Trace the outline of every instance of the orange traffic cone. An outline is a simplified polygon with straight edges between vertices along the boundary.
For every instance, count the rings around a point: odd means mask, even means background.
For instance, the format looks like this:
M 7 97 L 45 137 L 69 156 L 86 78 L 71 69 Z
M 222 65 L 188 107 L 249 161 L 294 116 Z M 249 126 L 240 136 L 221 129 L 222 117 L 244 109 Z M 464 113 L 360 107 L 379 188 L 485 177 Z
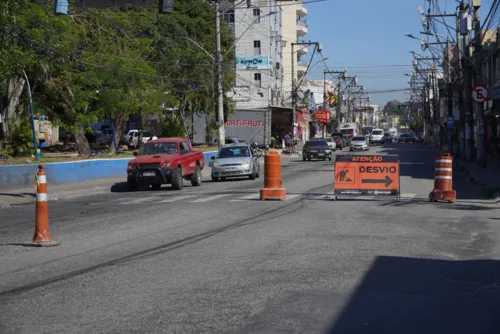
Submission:
M 55 246 L 59 244 L 53 241 L 49 229 L 48 199 L 47 190 L 47 180 L 43 165 L 39 165 L 38 168 L 39 169 L 35 177 L 37 191 L 36 196 L 36 218 L 35 231 L 31 245 L 36 246 Z
M 434 189 L 429 195 L 429 200 L 432 202 L 443 201 L 447 201 L 450 203 L 456 203 L 456 192 L 452 188 L 452 178 L 453 170 L 452 159 L 450 153 L 446 153 L 438 156 L 436 160 L 435 175 Z
M 271 199 L 284 200 L 286 199 L 286 189 L 282 187 L 281 173 L 280 156 L 277 151 L 272 151 L 266 153 L 264 157 L 264 179 L 265 185 L 260 191 L 260 199 L 263 200 Z

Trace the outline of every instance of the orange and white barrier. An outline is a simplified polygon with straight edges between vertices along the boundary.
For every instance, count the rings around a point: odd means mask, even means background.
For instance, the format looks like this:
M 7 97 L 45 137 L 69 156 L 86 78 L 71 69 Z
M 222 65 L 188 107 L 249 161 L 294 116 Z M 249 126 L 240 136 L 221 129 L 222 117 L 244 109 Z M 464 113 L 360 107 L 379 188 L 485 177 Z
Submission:
M 453 170 L 453 163 L 451 155 L 449 153 L 445 153 L 438 156 L 436 160 L 435 171 L 435 176 L 434 189 L 429 195 L 429 200 L 432 202 L 443 201 L 447 201 L 450 203 L 456 202 L 456 191 L 452 190 Z
M 282 187 L 281 173 L 280 156 L 277 151 L 270 151 L 265 154 L 264 159 L 264 181 L 265 185 L 260 191 L 260 199 L 263 200 L 271 199 L 280 200 L 286 200 L 286 189 Z
M 38 165 L 38 171 L 35 176 L 36 191 L 36 217 L 35 232 L 32 241 L 33 245 L 40 246 L 54 246 L 58 244 L 52 240 L 52 237 L 49 231 L 49 220 L 48 205 L 47 182 L 47 177 L 43 165 Z

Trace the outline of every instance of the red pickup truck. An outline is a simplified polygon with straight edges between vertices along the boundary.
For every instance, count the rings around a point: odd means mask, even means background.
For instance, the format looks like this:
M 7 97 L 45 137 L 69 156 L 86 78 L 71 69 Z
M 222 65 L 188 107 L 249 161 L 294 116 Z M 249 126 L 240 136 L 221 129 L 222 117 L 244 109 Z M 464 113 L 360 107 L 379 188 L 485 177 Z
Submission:
M 127 181 L 130 191 L 135 191 L 139 189 L 142 184 L 150 184 L 153 190 L 159 190 L 162 184 L 171 184 L 175 190 L 181 190 L 183 187 L 183 179 L 190 180 L 193 186 L 200 186 L 202 182 L 201 172 L 204 167 L 204 157 L 202 152 L 193 152 L 192 148 L 189 142 L 186 138 L 160 138 L 162 139 L 152 140 L 147 142 L 140 151 L 134 153 L 135 158 L 128 163 L 127 172 Z

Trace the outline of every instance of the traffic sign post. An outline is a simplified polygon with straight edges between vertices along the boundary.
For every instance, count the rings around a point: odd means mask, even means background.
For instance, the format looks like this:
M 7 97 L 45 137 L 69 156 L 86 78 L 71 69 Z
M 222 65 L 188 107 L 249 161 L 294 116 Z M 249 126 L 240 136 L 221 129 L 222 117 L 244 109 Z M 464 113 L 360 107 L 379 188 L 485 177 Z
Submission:
M 482 104 L 486 102 L 488 94 L 487 92 L 487 88 L 485 86 L 481 85 L 475 85 L 471 91 L 471 97 L 474 102 L 478 104 Z
M 337 195 L 356 196 L 362 195 L 369 196 L 396 196 L 398 201 L 400 198 L 400 172 L 399 159 L 398 155 L 336 155 L 335 165 L 334 200 L 337 200 Z

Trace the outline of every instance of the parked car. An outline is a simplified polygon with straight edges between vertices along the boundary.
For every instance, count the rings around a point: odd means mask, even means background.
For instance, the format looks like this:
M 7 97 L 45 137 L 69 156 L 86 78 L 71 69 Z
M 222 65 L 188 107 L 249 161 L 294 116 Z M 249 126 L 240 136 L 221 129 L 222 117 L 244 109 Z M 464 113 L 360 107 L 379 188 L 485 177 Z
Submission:
M 244 139 L 237 137 L 225 137 L 225 145 L 237 143 L 246 143 L 248 142 Z M 218 138 L 216 138 L 212 141 L 212 145 L 217 146 L 218 142 Z
M 342 138 L 341 138 L 337 136 L 332 136 L 332 137 L 336 144 L 336 148 L 340 150 L 342 150 L 344 146 L 344 142 L 343 142 Z
M 139 130 L 130 130 L 125 137 L 126 142 L 131 146 L 133 147 L 137 147 L 138 146 L 138 142 Z M 142 133 L 142 142 L 145 143 L 149 141 L 150 140 L 154 140 L 159 139 L 153 133 L 147 130 L 143 130 Z
M 393 138 L 391 134 L 387 132 L 385 132 L 383 138 L 384 136 L 384 143 L 391 143 L 393 142 Z
M 251 145 L 243 143 L 234 143 L 222 146 L 216 157 L 212 157 L 213 162 L 211 163 L 212 169 L 211 175 L 212 181 L 216 182 L 231 177 L 248 177 L 252 180 L 254 180 L 260 176 L 260 167 L 258 159 L 262 155 L 257 153 L 252 147 Z
M 331 137 L 328 137 L 324 138 L 324 139 L 332 151 L 336 151 L 336 144 L 335 140 Z
M 370 144 L 372 144 L 377 143 L 382 144 L 385 142 L 384 133 L 382 129 L 375 129 L 371 131 Z
M 350 151 L 368 151 L 369 149 L 369 143 L 367 138 L 365 137 L 367 136 L 356 136 L 352 137 L 350 148 Z
M 94 131 L 93 133 L 89 133 L 85 134 L 85 136 L 90 144 L 96 144 L 100 145 L 103 144 L 108 145 L 111 143 L 111 139 L 104 135 L 103 132 L 99 131 Z
M 402 134 L 398 137 L 397 142 L 400 143 L 417 143 L 417 141 L 416 137 L 410 134 Z
M 332 161 L 333 152 L 324 139 L 313 139 L 315 140 L 310 140 L 305 143 L 303 147 L 302 153 L 303 161 L 314 159 L 319 159 L 326 160 L 327 158 Z
M 186 138 L 161 138 L 163 139 L 152 140 L 144 144 L 143 148 L 138 152 L 134 152 L 135 158 L 128 163 L 127 172 L 127 183 L 130 190 L 135 191 L 139 189 L 142 184 L 147 184 L 151 186 L 153 190 L 159 190 L 162 184 L 171 184 L 175 190 L 181 190 L 183 187 L 183 179 L 190 180 L 193 186 L 200 186 L 202 182 L 201 176 L 201 172 L 204 167 L 204 157 L 202 152 L 194 152 Z
M 333 132 L 332 135 L 332 137 L 337 137 L 341 138 L 342 142 L 342 148 L 349 147 L 350 143 L 350 137 L 346 137 L 342 132 Z

